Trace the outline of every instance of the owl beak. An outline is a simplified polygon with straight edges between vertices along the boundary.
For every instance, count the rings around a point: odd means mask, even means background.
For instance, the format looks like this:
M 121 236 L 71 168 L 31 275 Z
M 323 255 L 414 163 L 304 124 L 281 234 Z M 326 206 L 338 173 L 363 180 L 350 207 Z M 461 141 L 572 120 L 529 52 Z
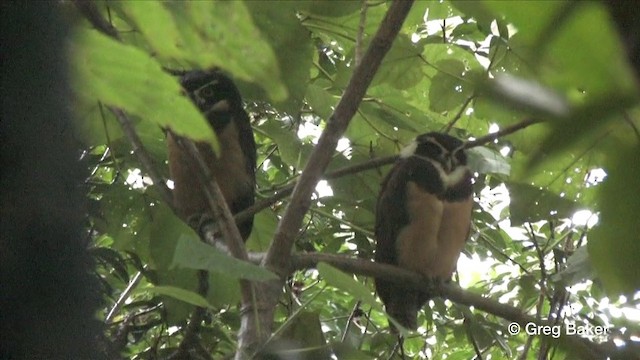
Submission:
M 453 163 L 453 158 L 450 156 L 446 156 L 443 162 L 443 167 L 444 171 L 448 174 L 452 172 L 454 164 Z

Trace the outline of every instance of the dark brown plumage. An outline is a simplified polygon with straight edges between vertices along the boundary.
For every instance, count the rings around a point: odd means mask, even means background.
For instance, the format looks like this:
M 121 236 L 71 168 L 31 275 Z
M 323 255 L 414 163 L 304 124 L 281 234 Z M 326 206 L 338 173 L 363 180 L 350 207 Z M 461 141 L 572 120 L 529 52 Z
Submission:
M 254 203 L 255 187 L 256 149 L 249 117 L 242 106 L 242 99 L 235 85 L 230 78 L 218 71 L 191 71 L 181 77 L 181 84 L 192 100 L 205 115 L 210 124 L 214 129 L 220 143 L 221 152 L 217 158 L 208 143 L 196 143 L 197 148 L 213 174 L 232 213 L 236 214 Z M 198 168 L 189 154 L 183 151 L 176 142 L 177 136 L 169 131 L 167 140 L 170 172 L 174 183 L 174 199 L 181 216 L 189 221 L 196 224 L 210 211 L 201 187 L 198 174 Z M 252 217 L 237 225 L 242 237 L 245 241 L 251 233 L 253 222 Z
M 377 243 L 375 261 L 399 266 L 419 273 L 427 277 L 442 280 L 450 279 L 469 233 L 472 203 L 472 176 L 467 166 L 467 159 L 460 140 L 445 134 L 437 133 L 427 133 L 417 137 L 414 142 L 403 150 L 399 159 L 383 182 L 377 203 L 375 233 Z M 387 313 L 408 329 L 417 329 L 417 312 L 431 296 L 427 293 L 407 289 L 397 284 L 379 279 L 375 279 L 376 290 L 385 305 Z

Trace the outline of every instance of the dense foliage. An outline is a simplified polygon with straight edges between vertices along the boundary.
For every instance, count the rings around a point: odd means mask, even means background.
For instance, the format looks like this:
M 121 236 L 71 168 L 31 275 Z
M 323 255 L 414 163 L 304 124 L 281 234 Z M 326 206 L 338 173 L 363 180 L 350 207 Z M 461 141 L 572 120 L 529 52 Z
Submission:
M 518 131 L 470 149 L 476 196 L 471 235 L 455 278 L 463 288 L 557 325 L 604 326 L 609 334 L 583 337 L 609 350 L 638 347 L 640 308 L 639 238 L 640 139 L 637 82 L 606 6 L 596 2 L 434 2 L 416 1 L 335 151 L 327 173 L 395 154 L 417 134 L 442 130 L 464 139 L 478 138 L 515 125 Z M 94 202 L 90 224 L 94 254 L 101 262 L 100 272 L 110 301 L 103 314 L 115 345 L 131 359 L 171 355 L 183 340 L 185 323 L 196 304 L 211 308 L 201 335 L 203 352 L 216 359 L 234 354 L 240 321 L 238 277 L 257 279 L 265 273 L 218 259 L 168 207 L 154 178 L 169 179 L 163 127 L 216 146 L 216 138 L 196 109 L 182 94 L 172 71 L 219 66 L 235 78 L 250 113 L 258 147 L 258 201 L 270 205 L 258 212 L 247 248 L 253 252 L 266 252 L 290 198 L 275 196 L 296 182 L 391 3 L 383 1 L 280 2 L 256 1 L 141 2 L 98 2 L 93 14 L 114 28 L 82 20 L 70 45 L 75 74 L 77 133 L 86 142 L 86 163 L 93 169 L 87 194 Z M 347 275 L 325 265 L 293 272 L 287 280 L 275 314 L 275 338 L 288 338 L 300 354 L 327 357 L 331 352 L 339 358 L 390 358 L 399 352 L 380 303 L 371 297 L 374 285 L 369 277 Z M 419 316 L 420 329 L 406 337 L 403 354 L 408 358 L 498 358 L 569 358 L 573 348 L 550 337 L 508 334 L 509 319 L 437 297 Z M 388 170 L 386 165 L 359 171 L 355 168 L 325 179 L 319 185 L 295 242 L 295 252 L 333 254 L 372 260 L 374 209 L 381 180 Z M 205 300 L 196 293 L 197 269 L 210 269 L 210 290 Z M 125 122 L 133 127 L 142 144 L 132 144 Z M 140 162 L 140 151 L 150 158 L 153 169 Z M 123 109 L 130 117 L 117 119 L 112 109 Z

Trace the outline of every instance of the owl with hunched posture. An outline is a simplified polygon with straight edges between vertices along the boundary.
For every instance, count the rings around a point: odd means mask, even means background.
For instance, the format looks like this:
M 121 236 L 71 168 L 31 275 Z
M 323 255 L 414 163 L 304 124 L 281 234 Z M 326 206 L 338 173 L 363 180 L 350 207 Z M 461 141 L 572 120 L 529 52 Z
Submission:
M 195 143 L 200 154 L 209 167 L 232 213 L 235 214 L 253 205 L 255 192 L 256 148 L 249 117 L 243 108 L 241 96 L 233 81 L 220 71 L 189 71 L 179 79 L 185 91 L 194 103 L 200 110 L 216 133 L 221 149 L 220 154 L 215 154 L 208 143 L 202 142 Z M 209 206 L 199 180 L 199 168 L 191 155 L 182 149 L 177 143 L 178 137 L 169 130 L 167 138 L 170 174 L 174 182 L 174 198 L 179 214 L 194 225 L 202 225 L 201 221 L 207 218 Z M 251 217 L 237 225 L 243 240 L 247 239 L 251 232 L 254 218 Z
M 376 246 L 375 261 L 398 266 L 418 273 L 431 279 L 443 281 L 450 279 L 469 233 L 473 201 L 472 176 L 467 164 L 463 141 L 445 134 L 432 132 L 419 136 L 401 152 L 400 157 L 383 182 L 376 208 L 376 221 L 375 228 Z M 376 291 L 385 305 L 387 313 L 408 329 L 417 329 L 417 313 L 431 296 L 427 292 L 408 289 L 399 284 L 375 278 Z

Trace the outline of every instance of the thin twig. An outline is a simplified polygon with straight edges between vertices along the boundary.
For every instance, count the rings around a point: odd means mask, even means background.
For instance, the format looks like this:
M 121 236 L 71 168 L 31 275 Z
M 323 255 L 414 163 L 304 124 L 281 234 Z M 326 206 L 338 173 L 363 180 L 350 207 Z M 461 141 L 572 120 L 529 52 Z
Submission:
M 327 180 L 330 180 L 377 168 L 383 166 L 391 164 L 397 160 L 399 156 L 388 156 L 386 157 L 376 158 L 359 164 L 343 167 L 334 171 L 326 173 L 323 178 Z M 297 182 L 286 185 L 278 190 L 275 194 L 267 198 L 257 202 L 253 205 L 236 214 L 234 218 L 236 223 L 243 222 L 251 216 L 264 209 L 269 207 L 288 196 L 292 193 Z
M 153 160 L 144 147 L 133 126 L 131 121 L 125 112 L 121 109 L 112 106 L 108 106 L 108 109 L 115 115 L 130 143 L 133 151 L 153 182 L 157 187 L 162 198 L 172 210 L 174 208 L 173 199 L 171 192 L 166 185 L 163 179 L 155 168 Z
M 623 118 L 627 124 L 631 127 L 635 134 L 639 142 L 640 142 L 640 131 L 635 123 L 629 114 L 628 111 L 623 111 Z
M 108 105 L 108 108 L 117 118 L 124 132 L 132 146 L 134 153 L 152 180 L 155 186 L 157 186 L 161 197 L 172 210 L 174 209 L 173 198 L 171 192 L 168 188 L 160 175 L 156 170 L 154 163 L 151 157 L 144 147 L 133 126 L 131 121 L 127 115 L 122 109 Z M 76 7 L 96 29 L 108 36 L 120 41 L 121 39 L 116 29 L 103 17 L 94 1 L 86 0 L 74 0 L 73 2 Z
M 360 307 L 362 302 L 361 300 L 358 300 L 354 306 L 347 320 L 347 322 L 341 338 L 341 342 L 344 343 L 346 340 L 346 338 L 350 329 L 352 325 L 353 319 L 355 318 L 355 314 L 359 311 L 361 311 Z
M 114 27 L 107 21 L 104 18 L 97 7 L 96 3 L 94 1 L 86 0 L 74 0 L 73 2 L 76 7 L 95 28 L 101 32 L 115 39 L 120 40 L 120 36 L 115 27 Z
M 494 141 L 499 138 L 506 136 L 523 129 L 534 124 L 543 122 L 542 120 L 531 118 L 522 121 L 511 126 L 502 129 L 494 133 L 489 134 L 476 139 L 471 141 L 466 142 L 464 148 L 467 149 L 483 145 Z
M 185 152 L 189 154 L 198 167 L 198 173 L 201 183 L 201 187 L 208 203 L 211 212 L 230 252 L 235 257 L 242 260 L 248 260 L 248 256 L 242 238 L 231 213 L 219 187 L 209 167 L 200 154 L 195 144 L 190 140 L 176 136 L 176 142 Z
M 130 281 L 126 288 L 122 292 L 114 305 L 110 310 L 105 319 L 105 323 L 109 324 L 115 315 L 119 312 L 120 308 L 124 305 L 124 303 L 129 297 L 139 282 L 142 276 L 142 271 L 138 271 Z
M 454 117 L 445 127 L 443 131 L 444 133 L 448 133 L 455 124 L 461 117 L 469 105 L 473 100 L 477 96 L 473 95 L 470 95 L 465 101 L 457 113 Z
M 473 348 L 476 355 L 474 359 L 482 360 L 483 359 L 482 354 L 482 352 L 478 344 L 478 342 L 471 328 L 471 321 L 474 321 L 470 318 L 469 318 L 467 314 L 464 314 L 463 326 L 465 327 L 465 332 L 466 330 L 467 337 L 471 343 Z

